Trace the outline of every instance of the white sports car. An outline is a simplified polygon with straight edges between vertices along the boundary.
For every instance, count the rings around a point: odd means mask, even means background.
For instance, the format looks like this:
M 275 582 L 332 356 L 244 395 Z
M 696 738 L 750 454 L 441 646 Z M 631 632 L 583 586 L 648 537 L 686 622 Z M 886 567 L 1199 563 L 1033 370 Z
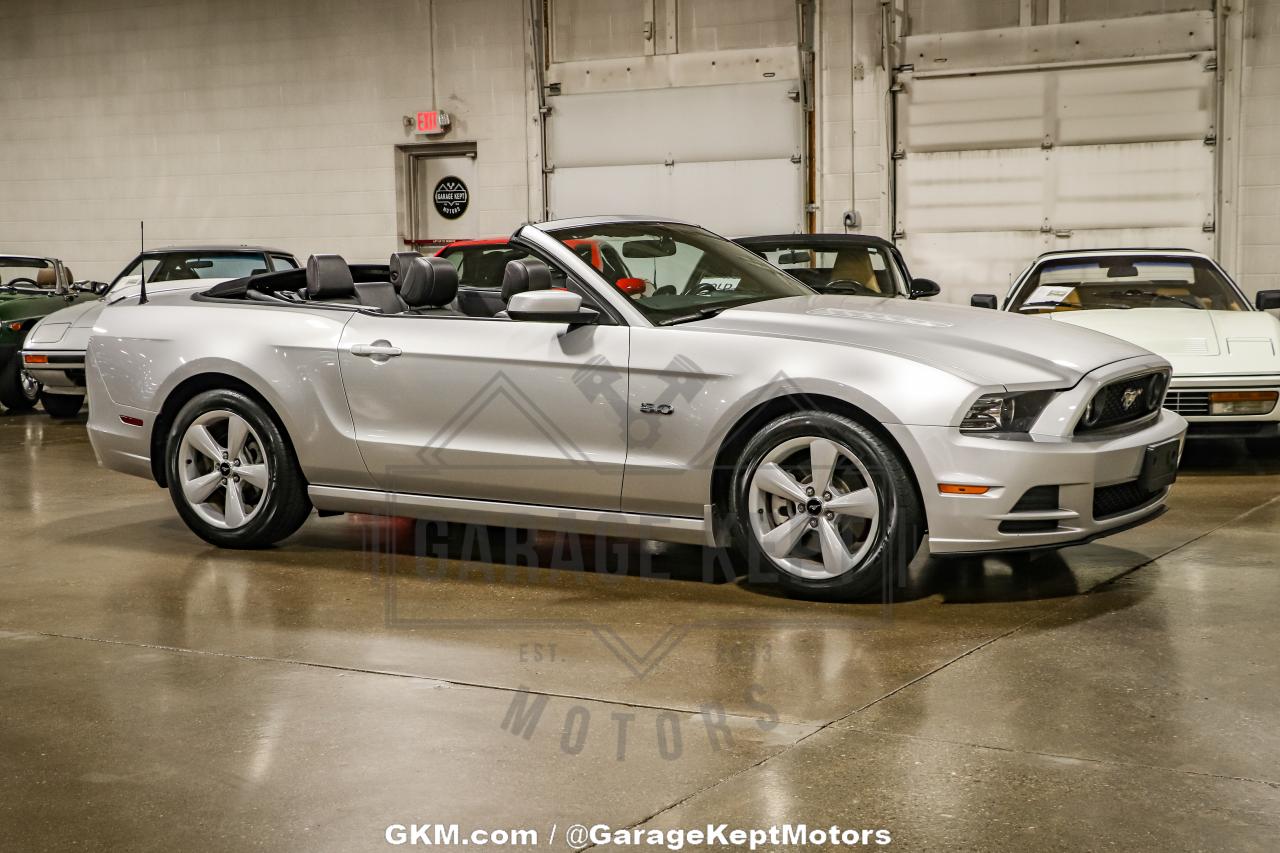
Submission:
M 291 254 L 277 249 L 240 245 L 169 246 L 145 251 L 128 264 L 106 288 L 102 300 L 83 302 L 50 314 L 33 327 L 24 344 L 22 352 L 25 370 L 43 386 L 39 397 L 46 412 L 54 418 L 72 417 L 78 413 L 85 399 L 85 354 L 96 320 L 106 305 L 138 296 L 144 274 L 149 294 L 156 295 L 167 291 L 204 289 L 220 281 L 258 272 L 297 269 L 298 263 Z
M 1155 352 L 1172 362 L 1174 376 L 1164 405 L 1189 419 L 1189 437 L 1244 437 L 1255 450 L 1276 451 L 1280 443 L 1280 321 L 1265 311 L 1280 308 L 1280 290 L 1260 290 L 1252 304 L 1226 272 L 1212 258 L 1194 251 L 1175 249 L 1111 249 L 1103 250 L 1051 252 L 1039 257 L 1016 279 L 1002 306 L 1006 311 L 1034 315 L 1107 333 Z M 995 295 L 976 295 L 973 305 L 996 308 Z M 1097 411 L 1084 415 L 1086 420 L 1103 414 Z

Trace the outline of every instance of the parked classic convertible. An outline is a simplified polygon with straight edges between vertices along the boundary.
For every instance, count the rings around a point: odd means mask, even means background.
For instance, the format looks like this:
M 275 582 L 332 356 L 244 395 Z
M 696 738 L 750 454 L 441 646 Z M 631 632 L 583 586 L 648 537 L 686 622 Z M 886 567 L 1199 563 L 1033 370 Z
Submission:
M 1256 452 L 1280 453 L 1280 321 L 1264 311 L 1280 308 L 1280 290 L 1260 291 L 1253 305 L 1218 264 L 1202 253 L 1178 249 L 1057 251 L 1039 257 L 1017 278 L 1004 303 L 1004 310 L 1043 317 L 1109 334 L 1152 350 L 1170 360 L 1174 372 L 1165 405 L 1189 419 L 1191 437 L 1244 438 Z M 972 298 L 979 307 L 996 307 L 995 295 L 979 295 Z
M 492 317 L 469 316 L 451 307 L 459 284 L 455 267 L 443 259 L 401 254 L 387 266 L 349 265 L 336 256 L 312 256 L 305 270 L 244 277 L 197 293 L 176 293 L 105 307 L 88 350 L 89 434 L 101 463 L 166 485 L 181 517 L 198 536 L 223 547 L 264 546 L 294 533 L 311 510 L 364 512 L 733 546 L 744 560 L 773 569 L 790 592 L 842 598 L 870 593 L 906 567 L 924 535 L 936 555 L 1061 547 L 1144 522 L 1161 512 L 1176 471 L 1186 421 L 1159 407 L 1169 363 L 1135 346 L 1086 330 L 911 300 L 817 294 L 753 253 L 692 225 L 616 216 L 525 225 L 510 240 L 530 255 L 505 264 L 502 310 Z M 661 286 L 642 296 L 621 293 L 572 247 L 576 240 L 613 246 L 630 274 Z M 1080 423 L 1091 403 L 1106 415 L 1093 424 Z
M 13 411 L 25 411 L 35 407 L 41 392 L 39 380 L 24 369 L 19 354 L 21 347 L 36 324 L 45 316 L 83 300 L 95 298 L 96 292 L 88 283 L 75 283 L 70 270 L 59 259 L 16 255 L 0 255 L 0 406 Z

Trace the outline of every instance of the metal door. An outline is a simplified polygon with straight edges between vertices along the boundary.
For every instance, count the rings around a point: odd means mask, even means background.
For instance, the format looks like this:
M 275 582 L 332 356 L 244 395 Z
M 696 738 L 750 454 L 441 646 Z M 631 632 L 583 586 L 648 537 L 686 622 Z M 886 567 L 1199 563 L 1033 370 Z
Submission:
M 410 196 L 409 210 L 412 245 L 436 244 L 479 235 L 476 189 L 476 157 L 475 153 L 443 155 L 426 152 L 411 152 L 408 159 Z M 461 191 L 466 196 L 464 208 L 457 216 L 447 215 L 450 211 L 446 205 L 444 215 L 437 204 L 437 188 L 442 192 L 455 196 Z
M 357 314 L 345 327 L 339 350 L 339 361 L 353 416 L 358 444 L 375 482 L 384 489 L 405 493 L 608 510 L 619 509 L 626 445 L 627 327 L 604 325 L 569 328 L 562 324 L 491 319 Z

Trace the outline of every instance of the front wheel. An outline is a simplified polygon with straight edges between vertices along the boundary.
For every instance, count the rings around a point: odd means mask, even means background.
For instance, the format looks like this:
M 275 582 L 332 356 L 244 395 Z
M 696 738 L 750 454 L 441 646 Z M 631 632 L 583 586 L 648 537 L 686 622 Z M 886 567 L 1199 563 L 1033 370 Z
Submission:
M 885 587 L 903 573 L 918 549 L 922 534 L 922 514 L 912 480 L 894 448 L 872 430 L 849 418 L 825 412 L 805 412 L 779 417 L 760 431 L 745 448 L 736 466 L 731 510 L 735 526 L 735 546 L 750 566 L 761 565 L 774 569 L 787 592 L 800 597 L 839 600 L 863 598 Z
M 42 385 L 22 367 L 20 354 L 15 354 L 0 370 L 0 404 L 10 411 L 23 412 L 28 411 L 36 406 Z
M 79 413 L 84 401 L 84 397 L 79 395 L 53 394 L 42 391 L 39 397 L 42 408 L 53 418 L 62 419 L 75 417 Z
M 197 395 L 184 406 L 175 419 L 166 439 L 166 466 L 168 487 L 177 510 L 192 531 L 209 543 L 226 548 L 254 548 L 268 546 L 294 533 L 303 524 L 311 509 L 303 476 L 287 439 L 261 404 L 238 391 L 212 390 Z

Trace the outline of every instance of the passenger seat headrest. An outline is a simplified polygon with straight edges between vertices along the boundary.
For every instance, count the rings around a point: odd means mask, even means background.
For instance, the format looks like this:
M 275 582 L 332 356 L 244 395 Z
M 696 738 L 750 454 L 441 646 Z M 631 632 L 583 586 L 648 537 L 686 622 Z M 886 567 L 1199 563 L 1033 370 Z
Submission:
M 355 291 L 353 278 L 349 266 L 340 255 L 326 254 L 309 256 L 306 269 L 307 295 L 311 300 L 320 300 L 353 296 Z
M 446 305 L 455 298 L 458 288 L 458 273 L 453 264 L 443 258 L 418 256 L 410 261 L 402 272 L 400 282 L 400 296 L 410 307 L 438 307 Z
M 402 252 L 392 253 L 389 260 L 390 280 L 392 284 L 400 284 L 406 270 L 413 260 L 424 256 L 420 253 L 415 251 L 410 252 Z
M 508 261 L 504 271 L 501 294 L 504 303 L 509 301 L 515 294 L 530 291 L 551 289 L 551 273 L 547 264 L 535 258 Z

